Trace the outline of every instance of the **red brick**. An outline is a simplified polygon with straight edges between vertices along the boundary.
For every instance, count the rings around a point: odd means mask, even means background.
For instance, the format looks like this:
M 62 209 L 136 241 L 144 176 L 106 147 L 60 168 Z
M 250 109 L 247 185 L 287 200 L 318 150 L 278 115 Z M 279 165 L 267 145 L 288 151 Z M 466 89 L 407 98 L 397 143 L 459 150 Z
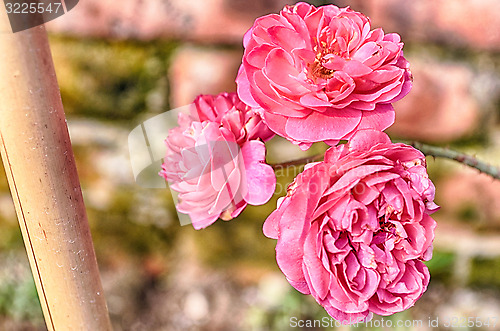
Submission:
M 47 24 L 50 30 L 80 36 L 146 39 L 157 38 L 177 38 L 207 42 L 240 43 L 243 35 L 257 17 L 267 14 L 278 12 L 285 4 L 294 3 L 286 0 L 258 0 L 254 1 L 234 0 L 150 0 L 146 1 L 134 0 L 86 0 L 81 2 L 67 14 Z M 385 0 L 341 0 L 334 2 L 341 6 L 349 5 L 354 9 L 362 12 L 371 18 L 374 26 L 383 27 L 386 32 L 397 32 L 402 35 L 405 41 L 428 41 L 491 50 L 500 50 L 500 0 L 421 0 L 417 1 Z
M 86 0 L 81 2 L 67 14 L 47 24 L 51 32 L 60 32 L 80 36 L 144 39 L 163 38 L 177 38 L 205 42 L 236 43 L 241 44 L 243 35 L 252 26 L 254 19 L 262 15 L 278 11 L 288 2 L 284 0 L 260 0 L 254 1 L 232 0 L 150 0 L 146 1 L 132 0 L 113 1 L 109 0 Z
M 480 225 L 489 228 L 500 228 L 500 197 L 500 181 L 494 180 L 490 177 L 484 174 L 479 174 L 475 169 L 470 169 L 464 168 L 443 180 L 436 183 L 436 192 L 437 196 L 436 200 L 442 207 L 439 213 L 447 215 L 455 220 L 468 221 L 476 225 Z
M 458 46 L 491 50 L 500 50 L 500 0 L 421 0 L 417 1 L 385 0 L 342 0 L 335 2 L 341 6 L 349 5 L 355 10 L 361 11 L 372 19 L 373 26 L 381 27 L 388 32 L 396 32 L 402 35 L 404 41 L 434 42 Z
M 473 134 L 480 124 L 480 105 L 471 92 L 471 83 L 473 76 L 471 69 L 465 65 L 440 63 L 419 58 L 409 58 L 414 79 L 412 89 L 406 97 L 394 104 L 396 111 L 396 120 L 394 124 L 388 131 L 389 133 L 403 138 L 434 142 L 444 142 L 466 137 Z

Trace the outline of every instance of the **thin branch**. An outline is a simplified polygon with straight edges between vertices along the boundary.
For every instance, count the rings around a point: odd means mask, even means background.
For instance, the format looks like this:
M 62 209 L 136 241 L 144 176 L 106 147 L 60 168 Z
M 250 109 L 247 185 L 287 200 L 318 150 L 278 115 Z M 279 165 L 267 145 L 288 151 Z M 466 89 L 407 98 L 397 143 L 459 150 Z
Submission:
M 420 150 L 424 154 L 428 156 L 438 157 L 450 159 L 466 165 L 476 169 L 483 173 L 488 175 L 495 179 L 500 179 L 500 168 L 489 164 L 474 157 L 469 155 L 445 148 L 427 145 L 419 142 L 413 142 L 408 143 L 415 148 Z
M 500 180 L 500 168 L 489 164 L 470 155 L 445 148 L 425 144 L 418 142 L 403 142 L 412 146 L 420 151 L 427 156 L 439 157 L 453 160 L 478 170 L 482 173 L 486 174 L 495 179 Z M 319 161 L 324 157 L 323 153 L 311 156 L 276 164 L 270 164 L 274 170 L 295 166 L 304 165 L 311 162 Z

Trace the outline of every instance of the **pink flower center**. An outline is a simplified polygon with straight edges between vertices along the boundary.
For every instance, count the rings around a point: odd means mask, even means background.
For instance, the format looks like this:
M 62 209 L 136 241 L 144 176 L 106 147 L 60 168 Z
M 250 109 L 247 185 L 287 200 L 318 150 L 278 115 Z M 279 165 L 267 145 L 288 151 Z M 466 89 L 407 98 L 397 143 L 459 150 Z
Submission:
M 395 234 L 395 226 L 393 223 L 385 221 L 384 222 L 383 218 L 379 220 L 380 230 L 378 231 L 386 232 L 391 234 Z
M 329 48 L 328 45 L 325 41 L 322 41 L 314 47 L 314 51 L 316 52 L 316 56 L 314 62 L 308 65 L 309 73 L 309 78 L 314 80 L 317 78 L 325 79 L 329 79 L 333 77 L 335 70 L 329 69 L 323 65 L 328 62 L 328 55 L 333 54 L 340 55 L 338 51 L 333 49 L 333 47 L 336 42 L 335 40 Z
M 291 184 L 289 184 L 287 188 L 287 192 L 286 197 L 289 197 L 294 194 L 298 185 L 295 179 Z

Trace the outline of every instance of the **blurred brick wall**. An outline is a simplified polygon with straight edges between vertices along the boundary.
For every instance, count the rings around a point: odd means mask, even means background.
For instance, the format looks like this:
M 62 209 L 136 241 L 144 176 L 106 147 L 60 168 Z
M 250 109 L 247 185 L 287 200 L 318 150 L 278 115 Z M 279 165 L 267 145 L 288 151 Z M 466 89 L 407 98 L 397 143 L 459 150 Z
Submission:
M 239 44 L 244 33 L 251 25 L 254 19 L 259 16 L 267 13 L 279 11 L 287 2 L 286 0 L 195 0 L 191 1 L 181 0 L 123 0 L 119 1 L 105 0 L 86 0 L 80 2 L 77 7 L 63 18 L 50 22 L 51 30 L 86 37 L 125 38 L 148 40 L 159 38 L 172 38 L 200 42 L 204 44 L 216 43 Z
M 159 38 L 178 38 L 205 43 L 240 43 L 242 35 L 251 25 L 255 18 L 262 15 L 279 11 L 284 6 L 298 1 L 276 0 L 191 0 L 123 0 L 119 1 L 105 0 L 84 0 L 64 18 L 58 19 L 50 23 L 52 31 L 69 33 L 81 36 L 148 39 Z M 436 42 L 486 50 L 500 51 L 500 2 L 496 0 L 420 0 L 416 1 L 404 0 L 340 0 L 336 1 L 308 1 L 312 4 L 334 3 L 340 6 L 349 6 L 366 14 L 371 18 L 374 26 L 383 26 L 386 31 L 396 31 L 402 35 L 406 41 Z
M 414 42 L 435 42 L 449 45 L 454 47 L 458 46 L 477 49 L 497 51 L 500 49 L 500 2 L 496 0 L 418 0 L 414 1 L 408 0 L 339 0 L 334 2 L 340 6 L 350 6 L 354 9 L 361 11 L 371 18 L 373 25 L 383 27 L 385 31 L 394 31 L 402 35 L 404 40 Z

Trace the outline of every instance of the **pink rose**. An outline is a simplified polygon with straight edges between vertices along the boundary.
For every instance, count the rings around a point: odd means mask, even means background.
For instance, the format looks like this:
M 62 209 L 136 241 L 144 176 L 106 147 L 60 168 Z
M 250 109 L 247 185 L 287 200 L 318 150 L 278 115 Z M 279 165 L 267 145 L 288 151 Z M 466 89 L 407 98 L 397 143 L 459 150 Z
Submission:
M 219 218 L 229 220 L 239 215 L 247 204 L 262 205 L 270 199 L 275 190 L 276 180 L 273 169 L 265 163 L 266 150 L 262 140 L 270 139 L 273 135 L 262 122 L 259 116 L 237 98 L 236 94 L 224 94 L 216 96 L 199 96 L 192 106 L 190 116 L 179 114 L 179 126 L 171 130 L 166 139 L 167 151 L 165 160 L 160 173 L 169 183 L 171 188 L 179 193 L 178 211 L 189 215 L 195 228 L 199 229 L 209 226 Z
M 206 121 L 210 121 L 220 123 L 231 130 L 234 134 L 237 141 L 240 146 L 244 141 L 260 139 L 265 142 L 271 139 L 275 135 L 261 119 L 259 115 L 248 106 L 240 100 L 236 93 L 222 93 L 216 96 L 210 95 L 199 95 L 191 105 L 190 110 L 190 116 L 192 120 L 201 122 Z
M 339 8 L 333 5 L 317 7 L 304 3 L 299 3 L 294 6 L 287 6 L 278 14 L 268 15 L 257 19 L 244 38 L 245 51 L 237 79 L 239 97 L 251 107 L 260 107 L 264 120 L 273 131 L 306 149 L 314 142 L 325 141 L 332 145 L 343 139 L 349 139 L 357 130 L 366 129 L 383 130 L 393 124 L 395 115 L 391 104 L 406 95 L 411 88 L 411 75 L 408 62 L 403 56 L 401 37 L 394 33 L 386 34 L 380 29 L 371 30 L 369 18 L 348 8 Z
M 430 259 L 436 222 L 428 215 L 439 208 L 434 203 L 434 186 L 427 176 L 425 158 L 421 152 L 408 145 L 392 143 L 386 134 L 373 130 L 361 130 L 354 135 L 348 144 L 330 148 L 325 154 L 325 161 L 308 165 L 289 187 L 287 196 L 279 200 L 279 207 L 265 221 L 264 232 L 267 237 L 278 239 L 276 249 L 277 263 L 292 286 L 304 294 L 311 294 L 327 311 L 333 317 L 346 323 L 354 323 L 370 318 L 372 313 L 387 315 L 402 311 L 412 306 L 426 289 L 429 282 L 429 271 L 422 261 Z

